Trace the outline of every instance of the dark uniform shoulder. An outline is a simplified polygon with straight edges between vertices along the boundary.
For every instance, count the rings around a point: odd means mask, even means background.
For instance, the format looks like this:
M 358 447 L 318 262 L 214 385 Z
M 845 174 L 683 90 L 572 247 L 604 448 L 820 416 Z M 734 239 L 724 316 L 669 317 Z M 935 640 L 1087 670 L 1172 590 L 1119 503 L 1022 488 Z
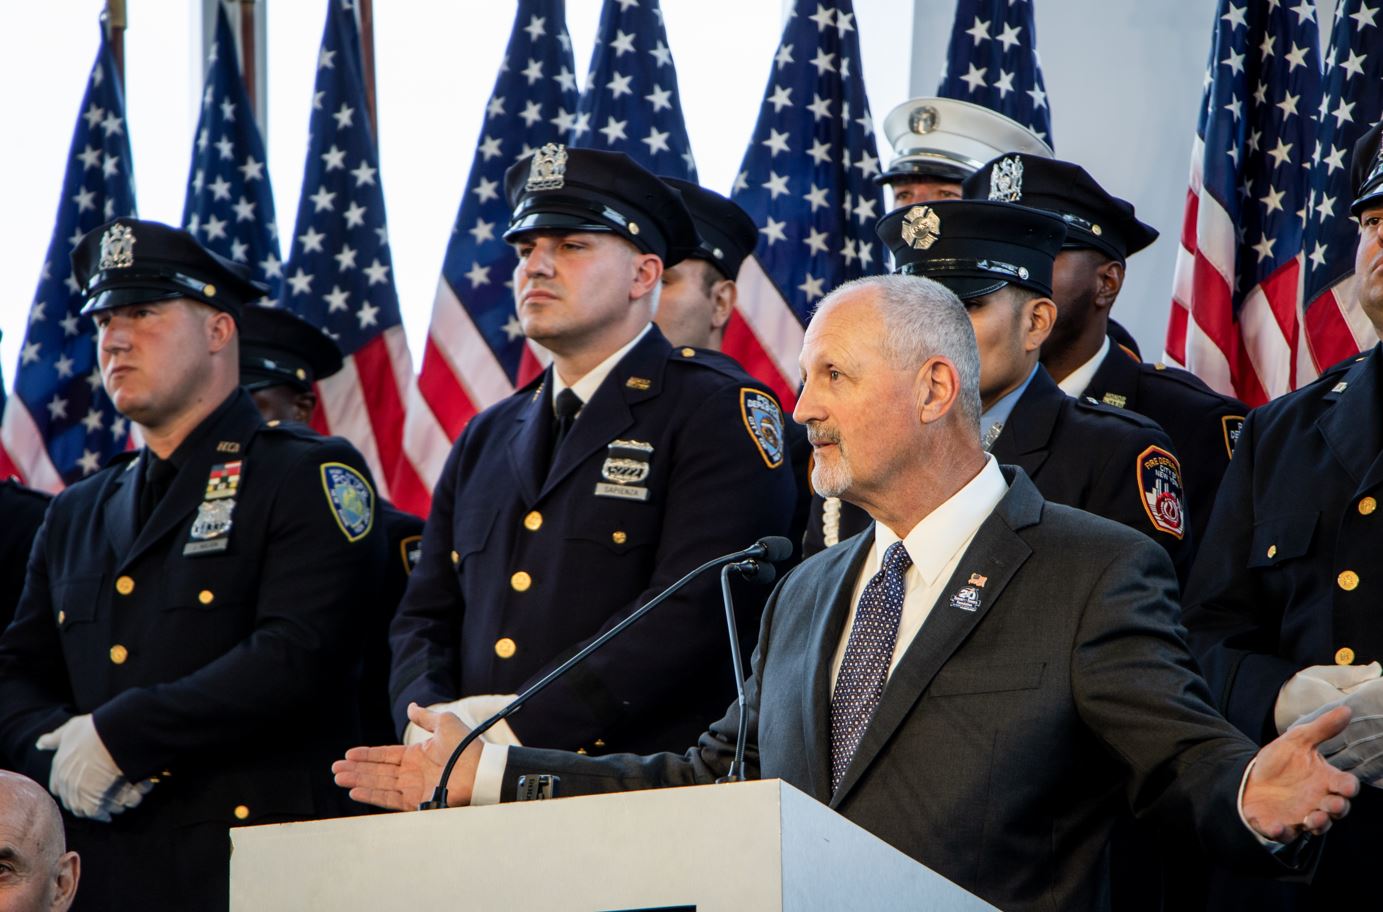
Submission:
M 1354 375 L 1364 369 L 1369 359 L 1375 355 L 1377 349 L 1352 356 L 1326 369 L 1314 381 L 1278 397 L 1254 409 L 1259 425 L 1280 416 L 1292 414 L 1300 415 L 1300 409 L 1311 410 L 1327 403 L 1331 403 L 1353 383 Z
M 765 385 L 749 374 L 739 362 L 732 357 L 721 352 L 709 349 L 682 346 L 673 348 L 668 359 L 670 363 L 684 365 L 693 369 L 708 370 L 737 382 L 765 389 Z
M 43 509 L 51 499 L 51 495 L 31 488 L 25 487 L 12 479 L 0 480 L 0 498 L 5 501 L 7 509 L 13 508 L 22 509 L 19 505 L 23 504 L 38 509 Z
M 1072 397 L 1076 413 L 1084 417 L 1088 417 L 1098 421 L 1113 419 L 1121 421 L 1129 426 L 1164 433 L 1162 427 L 1156 421 L 1141 414 L 1119 407 L 1100 402 L 1092 397 Z
M 1235 407 L 1241 415 L 1246 411 L 1246 406 L 1234 397 L 1223 394 L 1215 390 L 1194 374 L 1188 371 L 1161 363 L 1140 362 L 1140 374 L 1145 381 L 1165 389 L 1169 387 L 1174 389 L 1183 396 L 1191 396 L 1206 402 L 1216 402 Z

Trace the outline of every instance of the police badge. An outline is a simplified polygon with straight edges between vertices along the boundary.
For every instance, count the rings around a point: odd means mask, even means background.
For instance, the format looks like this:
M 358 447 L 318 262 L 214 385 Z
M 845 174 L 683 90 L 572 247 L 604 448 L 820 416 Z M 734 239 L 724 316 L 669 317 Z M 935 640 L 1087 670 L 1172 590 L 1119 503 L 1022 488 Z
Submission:
M 533 156 L 526 188 L 527 192 L 554 190 L 561 189 L 564 185 L 564 176 L 568 156 L 564 145 L 553 143 L 547 143 L 536 151 Z
M 1179 463 L 1168 451 L 1156 446 L 1151 446 L 1144 450 L 1138 458 L 1137 476 L 1145 510 L 1154 528 L 1180 539 L 1184 536 L 1185 527 L 1184 491 Z
M 901 237 L 913 249 L 928 249 L 941 237 L 941 221 L 939 216 L 930 206 L 915 206 L 904 217 L 901 229 Z
M 769 396 L 761 391 L 750 388 L 741 388 L 740 395 L 742 417 L 751 437 L 768 467 L 774 470 L 783 464 L 784 442 L 783 417 L 777 403 Z
M 995 164 L 991 170 L 989 200 L 1016 202 L 1022 200 L 1022 186 L 1023 168 L 1021 160 L 1015 157 L 1005 157 Z
M 100 257 L 98 269 L 102 271 L 117 268 L 130 268 L 134 263 L 132 249 L 135 239 L 131 226 L 116 223 L 104 233 L 100 241 Z
M 325 493 L 334 517 L 348 541 L 353 543 L 365 537 L 372 528 L 374 511 L 374 493 L 370 485 L 355 469 L 340 463 L 323 463 L 320 470 Z
M 607 482 L 597 483 L 594 493 L 599 496 L 630 500 L 648 501 L 649 489 L 640 485 L 648 476 L 651 468 L 650 464 L 653 448 L 650 443 L 633 440 L 615 440 L 608 445 L 606 459 L 601 468 L 601 475 Z

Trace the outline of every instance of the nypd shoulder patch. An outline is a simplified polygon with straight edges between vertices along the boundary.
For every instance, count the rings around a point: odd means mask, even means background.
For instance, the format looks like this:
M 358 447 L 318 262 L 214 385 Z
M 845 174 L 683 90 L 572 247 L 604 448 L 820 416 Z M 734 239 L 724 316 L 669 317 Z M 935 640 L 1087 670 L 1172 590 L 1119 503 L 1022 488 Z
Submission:
M 330 508 L 339 526 L 349 542 L 359 541 L 369 533 L 373 525 L 375 501 L 375 495 L 370 483 L 352 467 L 341 463 L 329 462 L 321 465 L 320 470 L 325 494 Z
M 769 469 L 775 469 L 783 465 L 785 446 L 783 416 L 777 402 L 763 391 L 751 388 L 742 388 L 740 392 L 740 402 L 743 420 L 751 438 Z
M 1169 452 L 1159 446 L 1149 446 L 1139 456 L 1137 462 L 1137 479 L 1143 506 L 1154 528 L 1180 539 L 1184 537 L 1186 518 L 1184 489 L 1178 460 Z

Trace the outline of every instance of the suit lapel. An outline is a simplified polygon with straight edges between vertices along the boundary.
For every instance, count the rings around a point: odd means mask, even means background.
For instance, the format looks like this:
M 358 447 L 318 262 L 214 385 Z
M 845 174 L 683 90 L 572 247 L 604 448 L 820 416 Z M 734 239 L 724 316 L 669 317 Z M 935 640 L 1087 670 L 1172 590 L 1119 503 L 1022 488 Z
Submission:
M 102 525 L 115 554 L 117 564 L 123 564 L 135 541 L 137 533 L 139 475 L 143 462 L 141 457 L 130 460 L 116 475 L 111 484 L 111 490 L 102 508 Z
M 553 420 L 555 416 L 552 404 L 552 369 L 550 365 L 542 376 L 541 383 L 528 393 L 528 399 L 519 410 L 508 445 L 510 457 L 509 462 L 523 500 L 527 505 L 536 503 L 548 470 L 548 457 L 551 446 Z
M 805 658 L 806 685 L 803 690 L 804 740 L 807 764 L 813 795 L 824 801 L 830 797 L 830 710 L 831 696 L 830 675 L 832 662 L 843 634 L 856 583 L 874 540 L 871 524 L 869 532 L 861 534 L 849 551 L 832 566 L 823 568 L 823 576 L 836 578 L 834 585 L 824 586 L 815 607 Z
M 1379 346 L 1369 356 L 1349 370 L 1337 383 L 1335 389 L 1344 383 L 1344 390 L 1327 394 L 1327 398 L 1334 398 L 1334 405 L 1317 420 L 1316 427 L 1323 436 L 1334 457 L 1362 490 L 1383 482 L 1383 461 L 1379 457 L 1383 445 L 1378 422 L 1374 419 L 1383 407 L 1379 394 Z
M 1020 466 L 1030 476 L 1036 476 L 1048 456 L 1051 438 L 1066 396 L 1055 383 L 1045 369 L 1039 366 L 1028 387 L 1015 405 L 991 451 L 1000 463 Z
M 1040 494 L 1025 475 L 1004 469 L 1011 488 L 977 532 L 918 633 L 888 680 L 879 706 L 831 802 L 832 808 L 839 804 L 899 728 L 941 668 L 988 613 L 1032 551 L 1016 530 L 1039 521 L 1043 502 Z M 980 605 L 973 611 L 950 605 L 951 598 L 976 572 L 989 578 L 980 593 Z
M 579 414 L 570 432 L 555 455 L 551 469 L 541 487 L 541 496 L 545 496 L 594 454 L 606 447 L 635 422 L 631 408 L 635 403 L 658 396 L 670 346 L 655 326 L 617 363 Z M 628 382 L 633 376 L 649 384 L 638 383 L 639 388 L 629 387 Z M 654 452 L 651 459 L 658 460 L 659 454 Z

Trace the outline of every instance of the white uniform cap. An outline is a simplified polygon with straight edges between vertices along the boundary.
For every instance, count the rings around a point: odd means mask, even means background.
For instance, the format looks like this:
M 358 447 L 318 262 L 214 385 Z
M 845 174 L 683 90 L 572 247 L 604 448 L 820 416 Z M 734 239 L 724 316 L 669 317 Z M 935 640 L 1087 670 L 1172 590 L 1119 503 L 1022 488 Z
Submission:
M 895 107 L 884 120 L 884 131 L 897 156 L 876 180 L 885 184 L 909 176 L 942 178 L 959 182 L 996 157 L 1009 152 L 1020 152 L 1039 157 L 1054 158 L 1053 149 L 1032 131 L 1017 122 L 986 107 L 949 98 L 923 97 L 909 100 Z

